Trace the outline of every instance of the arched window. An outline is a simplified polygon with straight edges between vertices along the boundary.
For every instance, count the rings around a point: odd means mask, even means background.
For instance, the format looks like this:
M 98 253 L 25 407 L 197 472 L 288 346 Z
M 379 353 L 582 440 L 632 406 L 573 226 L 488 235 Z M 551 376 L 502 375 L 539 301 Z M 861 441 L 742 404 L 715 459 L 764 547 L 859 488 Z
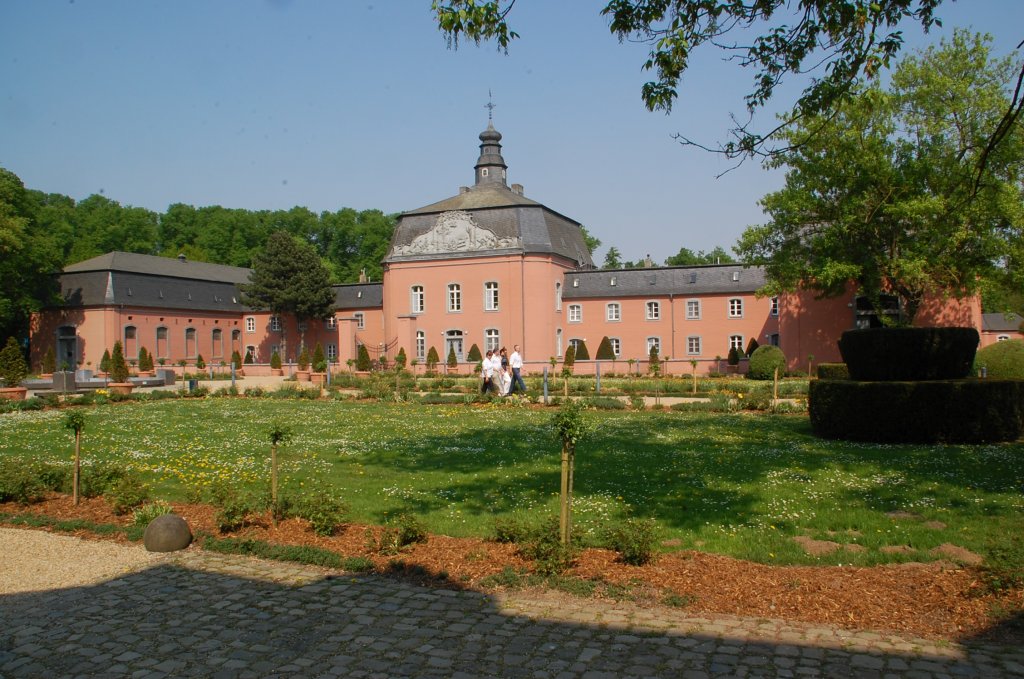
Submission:
M 221 358 L 224 356 L 223 335 L 221 328 L 216 328 L 212 330 L 211 336 L 212 346 L 211 356 L 214 358 Z
M 424 331 L 421 330 L 416 332 L 416 357 L 420 362 L 424 362 L 426 356 L 425 335 Z
M 156 330 L 156 357 L 165 359 L 169 358 L 168 328 L 160 326 Z
M 189 358 L 195 358 L 198 354 L 196 330 L 193 328 L 185 328 L 185 355 Z
M 136 359 L 138 355 L 138 351 L 137 330 L 135 326 L 126 326 L 124 329 L 124 355 L 126 359 L 131 360 Z
M 555 282 L 555 307 L 556 311 L 562 311 L 562 295 L 561 282 Z
M 411 313 L 416 314 L 424 313 L 425 307 L 425 296 L 424 287 L 421 285 L 416 285 L 411 287 L 410 294 L 410 307 Z
M 729 345 L 730 349 L 735 348 L 740 354 L 742 357 L 744 348 L 743 343 L 743 335 L 731 335 L 729 338 Z
M 485 351 L 498 351 L 500 348 L 500 334 L 498 329 L 492 328 L 485 329 Z
M 610 337 L 609 340 L 613 354 L 613 355 L 617 357 L 621 356 L 621 343 L 620 338 Z

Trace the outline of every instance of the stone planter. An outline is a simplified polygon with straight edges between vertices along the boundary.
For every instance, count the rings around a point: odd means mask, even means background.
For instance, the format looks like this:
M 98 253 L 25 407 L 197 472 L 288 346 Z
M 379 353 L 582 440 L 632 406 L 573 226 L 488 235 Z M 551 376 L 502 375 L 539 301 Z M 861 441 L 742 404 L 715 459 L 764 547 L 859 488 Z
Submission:
M 295 370 L 295 376 L 296 380 L 302 382 L 309 382 L 311 378 L 310 376 L 311 374 L 309 370 Z
M 135 386 L 130 383 L 108 383 L 107 388 L 111 393 L 124 395 L 131 394 Z
M 155 376 L 154 371 L 137 371 L 137 377 L 142 378 L 151 378 Z
M 326 373 L 322 372 L 312 372 L 310 376 L 312 383 L 323 385 L 326 381 Z
M 271 376 L 280 377 L 278 376 L 283 376 L 283 369 L 281 368 L 271 368 L 270 371 Z
M 0 389 L 0 399 L 9 400 L 25 400 L 27 392 L 27 389 L 23 387 L 4 387 Z

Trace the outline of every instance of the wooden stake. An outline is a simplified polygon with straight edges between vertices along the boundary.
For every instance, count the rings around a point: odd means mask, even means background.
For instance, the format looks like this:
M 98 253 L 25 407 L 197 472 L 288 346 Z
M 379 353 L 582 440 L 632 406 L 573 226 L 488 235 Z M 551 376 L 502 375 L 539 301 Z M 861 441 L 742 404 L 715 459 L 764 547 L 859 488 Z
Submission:
M 564 443 L 561 456 L 560 521 L 560 540 L 563 545 L 568 545 L 570 500 L 569 502 L 570 456 L 568 446 Z
M 73 505 L 80 505 L 80 454 L 81 432 L 76 430 L 75 435 L 75 450 L 73 474 Z

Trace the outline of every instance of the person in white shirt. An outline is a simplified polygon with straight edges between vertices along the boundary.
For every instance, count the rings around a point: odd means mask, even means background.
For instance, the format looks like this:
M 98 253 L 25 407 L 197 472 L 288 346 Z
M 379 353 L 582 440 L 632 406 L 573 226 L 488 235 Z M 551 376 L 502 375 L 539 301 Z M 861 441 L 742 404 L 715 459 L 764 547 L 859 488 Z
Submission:
M 492 357 L 492 351 L 488 350 L 485 357 L 482 361 L 481 371 L 482 377 L 481 393 L 486 394 L 492 385 L 493 370 Z
M 501 360 L 499 352 L 495 350 L 491 352 L 490 361 L 491 373 L 491 387 L 495 394 L 501 395 Z
M 526 386 L 522 378 L 521 373 L 523 362 L 522 357 L 519 351 L 519 345 L 514 345 L 513 352 L 509 358 L 509 364 L 512 374 L 512 383 L 510 388 L 507 393 L 511 394 L 513 391 L 519 390 L 524 393 L 527 391 Z

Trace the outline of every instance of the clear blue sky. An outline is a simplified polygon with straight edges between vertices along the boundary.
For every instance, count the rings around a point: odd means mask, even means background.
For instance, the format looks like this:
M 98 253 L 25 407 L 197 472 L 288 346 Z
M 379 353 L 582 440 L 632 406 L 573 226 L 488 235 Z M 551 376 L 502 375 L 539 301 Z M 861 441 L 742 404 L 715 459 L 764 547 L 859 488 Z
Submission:
M 307 207 L 317 212 L 348 207 L 400 212 L 448 197 L 473 180 L 479 132 L 486 127 L 488 90 L 493 92 L 495 126 L 502 134 L 510 182 L 523 183 L 526 195 L 585 224 L 606 246 L 617 246 L 628 260 L 650 254 L 659 262 L 683 246 L 696 250 L 732 245 L 747 225 L 764 221 L 756 201 L 781 185 L 781 177 L 751 162 L 715 180 L 730 164 L 716 156 L 677 144 L 671 137 L 676 131 L 709 143 L 725 138 L 730 112 L 741 113 L 752 75 L 721 61 L 721 53 L 702 52 L 683 82 L 680 99 L 671 115 L 647 112 L 640 99 L 646 47 L 617 43 L 598 11 L 604 2 L 519 0 L 512 21 L 521 36 L 505 56 L 491 45 L 448 50 L 429 10 L 430 0 L 348 1 L 306 0 L 0 0 L 0 165 L 19 175 L 28 187 L 83 198 L 98 192 L 122 203 L 163 211 L 173 202 L 257 209 Z M 908 45 L 919 47 L 960 26 L 993 33 L 997 54 L 1008 54 L 1024 36 L 1024 0 L 947 0 L 939 10 L 945 27 L 927 37 L 913 27 L 907 31 Z

